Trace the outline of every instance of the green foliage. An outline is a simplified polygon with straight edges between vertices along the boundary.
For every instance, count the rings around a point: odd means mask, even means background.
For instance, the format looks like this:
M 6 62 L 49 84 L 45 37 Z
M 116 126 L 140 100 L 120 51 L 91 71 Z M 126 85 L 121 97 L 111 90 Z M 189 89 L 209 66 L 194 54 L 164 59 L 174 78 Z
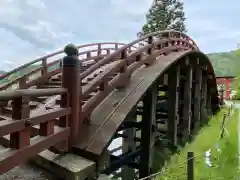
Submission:
M 226 122 L 225 127 L 228 133 L 225 133 L 224 138 L 218 141 L 220 135 L 221 129 L 220 129 L 223 116 L 224 113 L 227 113 L 227 109 L 223 109 L 223 110 L 213 117 L 207 126 L 203 127 L 192 143 L 187 145 L 182 149 L 180 153 L 173 155 L 170 162 L 166 164 L 159 176 L 154 179 L 159 180 L 182 180 L 187 179 L 186 175 L 187 169 L 187 162 L 186 164 L 187 156 L 187 152 L 194 152 L 195 157 L 194 162 L 195 179 L 220 179 L 227 180 L 234 179 L 239 176 L 238 169 L 238 158 L 237 141 L 238 137 L 237 130 L 238 114 L 238 110 L 236 110 L 233 116 L 229 118 Z M 211 148 L 211 160 L 214 167 L 210 167 L 205 164 L 204 153 Z M 217 151 L 216 144 L 220 148 L 221 152 Z
M 239 68 L 238 70 L 240 63 L 240 57 L 238 57 L 236 51 L 229 51 L 229 52 L 211 53 L 207 54 L 214 68 L 214 69 L 216 76 L 236 76 L 238 73 L 239 75 Z
M 233 81 L 231 84 L 231 88 L 235 90 L 236 92 L 236 94 L 233 98 L 233 100 L 240 100 L 240 75 L 238 75 Z
M 183 7 L 183 3 L 179 0 L 155 0 L 153 4 L 150 8 L 149 11 L 146 16 L 147 22 L 142 28 L 143 34 L 147 34 L 153 32 L 160 31 L 168 29 L 172 29 L 177 30 L 182 32 L 186 32 L 185 21 L 186 20 L 184 11 Z

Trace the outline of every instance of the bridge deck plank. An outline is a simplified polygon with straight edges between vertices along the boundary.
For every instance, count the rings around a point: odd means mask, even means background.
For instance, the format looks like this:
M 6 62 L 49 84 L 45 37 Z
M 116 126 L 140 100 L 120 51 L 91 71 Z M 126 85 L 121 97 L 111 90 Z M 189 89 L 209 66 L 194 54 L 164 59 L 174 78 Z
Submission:
M 79 134 L 79 143 L 74 147 L 100 156 L 108 145 L 111 139 L 118 128 L 126 117 L 129 112 L 134 106 L 137 102 L 144 94 L 147 89 L 159 75 L 165 71 L 167 66 L 174 62 L 177 58 L 184 54 L 184 52 L 181 53 L 173 54 L 169 56 L 164 56 L 157 59 L 152 65 L 147 68 L 141 68 L 134 73 L 131 78 L 131 82 L 128 86 L 121 90 L 116 90 L 111 93 L 93 112 L 90 118 L 90 125 L 86 126 L 85 131 L 88 131 L 88 133 L 83 133 Z M 95 125 L 95 132 L 92 130 Z

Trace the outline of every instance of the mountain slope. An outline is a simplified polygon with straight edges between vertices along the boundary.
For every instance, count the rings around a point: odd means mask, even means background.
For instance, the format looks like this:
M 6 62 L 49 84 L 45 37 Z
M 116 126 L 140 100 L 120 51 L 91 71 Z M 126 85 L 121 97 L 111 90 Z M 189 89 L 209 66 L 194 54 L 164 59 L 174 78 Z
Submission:
M 238 68 L 240 64 L 240 57 L 239 57 L 236 55 L 236 51 L 232 51 L 228 52 L 212 53 L 207 54 L 207 55 L 211 61 L 213 65 L 216 75 L 217 76 L 236 76 L 239 72 Z

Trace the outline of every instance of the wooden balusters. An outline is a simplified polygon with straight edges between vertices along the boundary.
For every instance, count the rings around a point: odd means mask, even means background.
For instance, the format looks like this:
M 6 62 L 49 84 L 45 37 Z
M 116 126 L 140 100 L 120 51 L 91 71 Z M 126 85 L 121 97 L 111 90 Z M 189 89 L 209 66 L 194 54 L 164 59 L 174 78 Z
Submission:
M 115 44 L 115 50 L 119 49 L 118 48 L 118 44 Z
M 20 131 L 14 132 L 10 134 L 10 148 L 19 149 L 24 148 L 24 147 L 29 145 L 30 143 L 30 122 L 27 121 L 25 125 L 26 127 L 26 128 Z M 29 117 L 29 98 L 27 97 L 17 97 L 19 98 L 15 98 L 12 102 L 12 119 L 17 120 L 21 120 Z
M 19 89 L 26 89 L 27 87 L 27 78 L 28 77 L 24 76 L 20 78 L 22 79 L 19 80 Z
M 153 42 L 153 37 L 151 35 L 148 39 L 148 44 L 152 44 Z M 152 53 L 152 47 L 148 49 L 147 53 L 150 54 Z
M 108 85 L 108 81 L 105 79 L 102 80 L 104 81 L 100 84 L 99 89 L 101 91 L 105 91 L 107 89 Z
M 107 49 L 106 52 L 108 56 L 110 53 L 110 49 Z
M 90 58 L 91 56 L 91 52 L 87 52 L 87 58 Z
M 98 56 L 101 55 L 101 44 L 98 44 L 98 49 L 97 54 Z
M 43 69 L 42 67 L 41 74 L 42 76 L 46 74 L 48 70 L 47 59 L 42 59 L 42 63 Z
M 146 63 L 144 64 L 147 66 L 152 64 L 156 58 L 155 57 L 151 57 L 152 52 L 153 48 L 152 45 L 149 49 L 148 47 L 147 53 L 150 57 Z M 153 37 L 151 36 L 149 37 L 148 38 L 148 44 L 153 44 Z
M 124 64 L 120 69 L 120 75 L 121 79 L 120 77 L 119 82 L 117 85 L 118 90 L 119 89 L 124 88 L 126 84 L 129 79 L 129 78 L 126 72 L 127 68 L 127 64 L 126 60 L 127 54 L 126 49 L 122 51 L 120 55 L 120 59 L 121 59 L 126 62 Z
M 47 136 L 55 133 L 54 132 L 55 119 L 51 120 L 50 120 L 46 122 L 42 123 L 40 123 L 39 135 L 42 136 Z

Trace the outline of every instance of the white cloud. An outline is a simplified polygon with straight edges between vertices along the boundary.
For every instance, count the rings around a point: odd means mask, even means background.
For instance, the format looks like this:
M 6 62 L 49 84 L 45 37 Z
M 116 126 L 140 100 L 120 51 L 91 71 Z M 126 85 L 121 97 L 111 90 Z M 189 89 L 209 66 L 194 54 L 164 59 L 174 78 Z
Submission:
M 66 1 L 52 0 L 0 0 L 0 36 L 1 40 L 0 49 L 1 58 L 10 61 L 15 62 L 11 66 L 16 66 L 29 60 L 34 57 L 42 55 L 46 52 L 51 52 L 58 48 L 62 48 L 66 44 L 70 42 L 78 44 L 107 41 L 129 42 L 136 39 L 136 34 L 140 31 L 142 26 L 145 21 L 145 15 L 152 3 L 152 0 L 90 0 L 81 2 L 77 0 Z M 240 26 L 238 22 L 240 1 L 236 0 L 232 0 L 230 4 L 224 1 L 184 0 L 187 19 L 188 34 L 195 40 L 202 50 L 206 52 L 215 51 L 223 51 L 235 48 L 236 44 L 240 42 Z
M 44 2 L 40 0 L 26 0 L 26 2 L 29 6 L 41 9 L 45 9 L 46 7 Z

